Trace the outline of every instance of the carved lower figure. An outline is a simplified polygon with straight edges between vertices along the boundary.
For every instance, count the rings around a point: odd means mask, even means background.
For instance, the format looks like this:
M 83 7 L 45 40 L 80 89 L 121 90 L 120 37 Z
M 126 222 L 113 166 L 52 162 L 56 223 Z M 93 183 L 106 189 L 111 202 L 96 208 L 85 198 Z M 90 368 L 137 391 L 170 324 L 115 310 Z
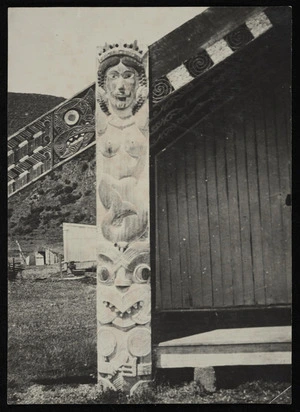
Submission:
M 98 284 L 102 286 L 98 287 L 97 305 L 99 328 L 99 354 L 98 371 L 102 378 L 108 379 L 120 388 L 130 386 L 137 381 L 138 377 L 151 373 L 150 357 L 151 347 L 151 336 L 149 328 L 151 317 L 151 300 L 149 254 L 149 244 L 145 242 L 136 242 L 127 247 L 125 242 L 122 247 L 114 246 L 108 242 L 100 245 L 102 252 L 98 259 L 102 262 L 97 269 Z

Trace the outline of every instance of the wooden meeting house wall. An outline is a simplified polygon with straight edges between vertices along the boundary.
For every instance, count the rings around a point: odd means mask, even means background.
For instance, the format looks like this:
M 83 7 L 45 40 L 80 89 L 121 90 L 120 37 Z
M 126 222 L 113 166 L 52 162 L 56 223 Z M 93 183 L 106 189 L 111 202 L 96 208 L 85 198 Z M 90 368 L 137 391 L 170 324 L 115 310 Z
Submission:
M 156 190 L 156 311 L 160 311 L 282 306 L 291 304 L 291 245 L 289 196 L 290 192 L 290 160 L 289 85 L 283 81 L 275 85 L 258 79 L 256 87 L 228 102 L 218 110 L 193 127 L 159 153 L 155 160 Z

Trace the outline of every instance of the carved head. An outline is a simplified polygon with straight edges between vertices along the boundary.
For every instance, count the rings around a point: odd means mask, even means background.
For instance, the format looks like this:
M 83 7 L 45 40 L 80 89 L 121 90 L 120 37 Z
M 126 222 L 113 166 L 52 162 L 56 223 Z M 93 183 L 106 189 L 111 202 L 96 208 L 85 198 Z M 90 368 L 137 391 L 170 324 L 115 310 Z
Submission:
M 105 88 L 109 102 L 115 109 L 123 110 L 133 105 L 136 99 L 136 93 L 138 82 L 138 73 L 134 68 L 124 64 L 121 59 L 119 63 L 107 69 L 105 79 Z
M 135 42 L 133 45 L 129 45 L 125 47 L 111 47 L 111 49 L 107 46 L 108 50 L 104 49 L 103 55 L 100 53 L 98 73 L 98 95 L 97 99 L 103 111 L 108 115 L 112 111 L 116 111 L 120 114 L 130 108 L 131 114 L 135 114 L 145 101 L 146 95 L 142 90 L 146 88 L 147 82 L 145 70 L 140 52 L 141 52 Z
M 126 249 L 122 248 L 119 250 L 117 246 L 110 244 L 103 245 L 99 259 L 102 263 L 98 264 L 97 273 L 98 281 L 101 286 L 98 290 L 98 320 L 103 324 L 107 324 L 111 323 L 122 328 L 129 328 L 138 324 L 143 326 L 150 321 L 150 277 L 149 256 L 149 245 L 145 242 L 135 242 Z
M 94 93 L 91 88 L 90 88 L 84 97 L 79 97 L 71 99 L 54 111 L 54 131 L 57 135 L 55 138 L 53 146 L 55 154 L 57 155 L 59 159 L 64 159 L 74 154 L 89 144 L 92 140 L 95 134 L 94 125 L 94 116 L 93 112 L 94 100 Z

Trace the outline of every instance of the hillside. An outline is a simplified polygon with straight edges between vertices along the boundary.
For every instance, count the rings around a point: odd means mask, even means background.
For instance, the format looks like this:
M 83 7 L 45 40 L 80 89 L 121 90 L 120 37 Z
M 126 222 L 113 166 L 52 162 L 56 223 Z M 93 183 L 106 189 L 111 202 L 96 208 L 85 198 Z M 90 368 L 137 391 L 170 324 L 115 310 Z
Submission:
M 7 129 L 8 136 L 18 131 L 18 130 L 34 120 L 61 103 L 66 99 L 66 98 L 47 95 L 36 94 L 16 93 L 8 93 L 7 100 L 7 106 L 8 114 L 7 125 L 8 131 Z
M 10 198 L 8 202 L 8 247 L 10 255 L 16 248 L 15 240 L 18 240 L 25 254 L 36 250 L 40 247 L 49 247 L 56 251 L 63 252 L 63 239 L 62 222 L 95 224 L 96 203 L 95 182 L 95 147 L 92 147 L 68 162 L 52 171 L 47 175 Z M 51 96 L 31 95 L 25 96 L 13 96 L 10 106 L 8 122 L 13 129 L 17 124 L 21 127 L 42 114 L 38 107 L 34 105 L 31 106 L 30 117 L 26 117 L 29 121 L 22 124 L 25 118 L 25 109 L 29 113 L 24 102 L 43 101 L 44 112 L 51 109 L 51 104 L 58 105 L 62 99 Z M 16 101 L 22 102 L 18 108 Z

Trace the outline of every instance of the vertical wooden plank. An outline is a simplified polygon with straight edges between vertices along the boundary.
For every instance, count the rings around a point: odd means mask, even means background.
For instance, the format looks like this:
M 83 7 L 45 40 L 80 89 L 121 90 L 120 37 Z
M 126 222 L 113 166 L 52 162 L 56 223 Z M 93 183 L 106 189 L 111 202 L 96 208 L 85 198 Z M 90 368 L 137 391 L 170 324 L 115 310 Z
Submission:
M 162 291 L 161 274 L 162 270 L 161 265 L 161 257 L 160 253 L 156 253 L 160 250 L 160 240 L 161 236 L 160 229 L 159 220 L 161 216 L 165 217 L 166 211 L 163 206 L 161 193 L 162 189 L 158 182 L 161 182 L 161 178 L 160 176 L 161 172 L 159 168 L 159 156 L 155 156 L 154 161 L 155 188 L 155 208 L 156 212 L 155 227 L 155 289 L 155 310 L 162 310 Z
M 275 118 L 275 111 L 274 96 L 271 89 L 267 88 L 263 93 L 264 99 L 264 112 L 266 141 L 268 156 L 267 160 L 268 164 L 269 180 L 270 209 L 271 215 L 271 232 L 272 258 L 273 267 L 271 279 L 272 279 L 273 303 L 283 303 L 287 301 L 287 291 L 286 278 L 284 275 L 284 251 L 282 227 L 281 199 L 279 177 L 279 162 L 278 158 L 283 155 L 277 151 L 277 134 Z
M 274 94 L 275 112 L 275 116 L 279 166 L 280 194 L 281 202 L 282 224 L 282 249 L 283 271 L 281 276 L 285 278 L 286 282 L 287 296 L 287 302 L 291 302 L 292 293 L 291 276 L 291 207 L 286 204 L 286 196 L 291 193 L 290 170 L 291 155 L 289 142 L 290 140 L 290 94 L 288 85 L 281 85 L 277 89 Z
M 232 306 L 234 302 L 233 299 L 233 291 L 232 270 L 231 261 L 230 238 L 229 220 L 228 199 L 227 171 L 225 159 L 225 146 L 224 125 L 222 109 L 216 115 L 212 116 L 214 127 L 214 132 L 216 148 L 216 176 L 218 200 L 218 213 L 219 223 L 220 245 L 222 273 L 223 297 L 224 306 Z
M 256 303 L 265 303 L 264 293 L 264 289 L 257 290 L 257 301 L 255 301 L 254 284 L 253 263 L 251 239 L 251 221 L 249 199 L 248 181 L 247 160 L 245 137 L 244 119 L 243 106 L 241 102 L 237 102 L 231 109 L 233 115 L 230 120 L 234 129 L 234 146 L 236 159 L 235 159 L 237 174 L 237 191 L 240 226 L 241 251 L 242 265 L 243 291 L 243 300 L 245 305 L 252 305 Z
M 203 131 L 203 125 L 198 125 L 196 131 L 198 137 L 196 141 L 195 152 L 195 158 L 197 198 L 197 202 L 199 217 L 198 226 L 200 241 L 201 273 L 202 297 L 204 307 L 213 307 L 212 275 L 211 260 L 211 247 L 209 226 L 208 205 L 208 199 L 206 177 L 205 139 Z
M 251 96 L 249 94 L 247 101 L 243 101 L 244 112 L 245 144 L 247 175 L 249 203 L 250 217 L 250 238 L 253 267 L 255 298 L 255 303 L 262 304 L 266 304 L 265 291 L 264 266 L 262 248 L 263 246 L 261 232 L 261 224 L 259 202 L 259 192 L 257 172 L 257 160 L 255 136 L 255 132 L 252 115 L 250 116 L 248 107 Z
M 241 238 L 240 213 L 239 208 L 237 188 L 237 175 L 236 164 L 235 141 L 235 133 L 233 129 L 231 115 L 230 117 L 231 107 L 227 107 L 224 117 L 227 121 L 224 127 L 224 131 L 227 174 L 228 196 L 229 223 L 230 233 L 231 264 L 233 288 L 233 298 L 235 306 L 242 305 L 244 304 L 243 281 L 243 274 L 241 250 L 242 245 Z M 252 268 L 249 268 L 250 272 Z
M 167 216 L 166 195 L 166 189 L 163 169 L 164 165 L 161 158 L 163 157 L 159 153 L 155 158 L 155 175 L 156 183 L 155 187 L 156 207 L 156 250 L 157 252 L 155 257 L 156 259 L 156 309 L 161 310 L 164 306 L 165 302 L 170 298 L 170 294 L 165 292 L 165 282 L 170 286 L 170 271 L 168 257 L 169 257 L 168 240 Z M 161 245 L 166 245 L 163 249 Z M 168 297 L 165 299 L 165 294 Z
M 256 154 L 258 182 L 258 190 L 260 214 L 262 248 L 263 256 L 263 267 L 266 291 L 266 303 L 269 304 L 275 303 L 275 299 L 273 287 L 275 281 L 274 276 L 275 264 L 272 249 L 273 244 L 272 233 L 271 201 L 270 196 L 270 183 L 268 166 L 269 150 L 270 149 L 267 143 L 267 139 L 265 127 L 264 111 L 263 102 L 263 98 L 260 90 L 256 89 L 249 103 L 249 107 L 253 106 L 251 111 L 248 112 L 250 117 L 253 113 L 254 129 L 255 136 L 254 141 Z M 261 272 L 259 276 L 263 276 Z
M 177 201 L 177 188 L 176 173 L 177 165 L 174 156 L 174 149 L 167 148 L 164 155 L 165 160 L 166 182 L 167 206 L 167 217 L 169 236 L 168 240 L 169 244 L 169 260 L 171 275 L 171 287 L 172 307 L 173 309 L 182 308 L 182 277 L 180 259 L 180 247 L 178 222 L 181 217 L 178 210 Z M 166 246 L 162 244 L 161 247 L 163 248 Z
M 287 205 L 284 209 L 284 226 L 286 231 L 285 238 L 287 241 L 286 267 L 287 281 L 288 297 L 288 301 L 291 302 L 292 300 L 292 243 L 291 245 L 292 240 L 291 219 L 291 207 Z M 291 166 L 292 152 L 291 154 L 292 131 L 291 114 L 292 116 L 291 107 L 291 98 L 290 83 L 288 83 L 284 89 L 285 95 L 286 107 L 285 111 L 286 127 L 286 145 L 288 164 L 289 190 L 290 195 L 292 188 L 291 185 Z
M 205 141 L 206 171 L 207 190 L 208 198 L 208 207 L 209 225 L 211 248 L 211 265 L 212 275 L 213 297 L 213 301 L 214 307 L 222 307 L 224 303 L 223 298 L 222 270 L 221 263 L 221 252 L 219 228 L 218 207 L 218 198 L 216 182 L 216 152 L 214 136 L 214 129 L 211 121 L 207 120 L 204 125 Z
M 186 181 L 188 205 L 189 244 L 190 246 L 189 252 L 190 258 L 190 272 L 192 288 L 192 298 L 193 308 L 201 308 L 203 305 L 202 296 L 201 273 L 200 245 L 199 240 L 199 225 L 198 227 L 199 215 L 197 205 L 196 175 L 195 154 L 195 136 L 191 135 L 185 135 L 184 140 L 185 138 L 186 172 Z
M 158 190 L 159 189 L 158 184 L 159 175 L 158 172 L 158 157 L 153 155 L 153 159 L 150 158 L 150 218 L 152 222 L 150 226 L 150 235 L 154 239 L 153 232 L 153 228 L 155 228 L 155 245 L 151 252 L 154 253 L 154 260 L 155 258 L 154 269 L 153 266 L 153 258 L 151 258 L 152 266 L 151 275 L 151 284 L 156 286 L 154 292 L 152 287 L 152 306 L 156 312 L 162 310 L 162 295 L 160 259 L 160 255 L 157 250 L 160 250 L 159 244 L 160 238 L 158 220 L 160 215 L 166 212 L 162 206 L 159 199 Z M 155 208 L 155 211 L 151 210 L 151 208 Z M 154 225 L 153 222 L 153 216 L 154 218 Z
M 182 281 L 182 288 L 183 308 L 189 308 L 193 307 L 192 298 L 190 264 L 190 253 L 189 236 L 187 194 L 186 188 L 185 153 L 184 155 L 185 147 L 180 141 L 181 144 L 177 143 L 176 148 L 174 148 L 175 161 L 176 167 L 177 189 L 178 224 L 180 248 L 180 262 Z

